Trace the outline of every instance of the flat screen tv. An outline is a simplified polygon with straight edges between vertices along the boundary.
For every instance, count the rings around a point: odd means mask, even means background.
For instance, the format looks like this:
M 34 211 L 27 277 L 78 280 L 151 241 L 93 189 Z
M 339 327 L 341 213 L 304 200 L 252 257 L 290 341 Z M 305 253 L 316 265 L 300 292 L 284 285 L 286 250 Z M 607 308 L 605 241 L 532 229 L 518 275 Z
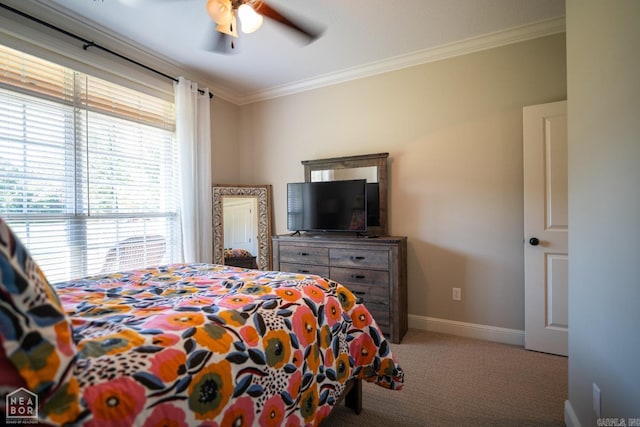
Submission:
M 337 181 L 289 183 L 287 187 L 287 228 L 292 231 L 326 231 L 349 232 L 365 232 L 367 228 L 367 188 L 366 179 Z

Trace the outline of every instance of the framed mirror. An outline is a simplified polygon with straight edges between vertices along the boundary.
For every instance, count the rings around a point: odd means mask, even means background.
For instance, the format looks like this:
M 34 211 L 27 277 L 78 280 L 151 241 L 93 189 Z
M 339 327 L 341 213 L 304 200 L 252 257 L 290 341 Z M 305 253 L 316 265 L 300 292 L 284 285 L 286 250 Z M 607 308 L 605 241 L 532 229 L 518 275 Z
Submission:
M 305 181 L 310 182 L 357 179 L 367 179 L 368 188 L 378 191 L 378 201 L 377 224 L 367 226 L 369 234 L 387 235 L 387 161 L 389 153 L 372 154 L 333 158 L 302 161 L 305 171 Z
M 271 270 L 271 185 L 247 186 L 214 184 L 212 191 L 213 229 L 213 263 L 224 264 L 248 268 L 255 268 L 263 270 Z

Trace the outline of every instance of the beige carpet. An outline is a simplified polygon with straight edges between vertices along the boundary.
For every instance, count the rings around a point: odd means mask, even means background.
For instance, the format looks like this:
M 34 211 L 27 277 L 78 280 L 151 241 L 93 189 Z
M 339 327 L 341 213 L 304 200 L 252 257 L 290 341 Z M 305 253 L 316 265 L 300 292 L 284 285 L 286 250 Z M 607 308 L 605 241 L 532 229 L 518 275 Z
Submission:
M 529 351 L 520 347 L 410 329 L 400 345 L 392 345 L 393 352 L 405 372 L 405 385 L 402 391 L 391 391 L 368 383 L 364 384 L 363 410 L 359 416 L 343 406 L 335 408 L 321 427 L 341 427 L 356 426 L 360 427 L 475 426 L 564 426 L 563 417 L 564 402 L 567 398 L 568 368 L 567 358 Z

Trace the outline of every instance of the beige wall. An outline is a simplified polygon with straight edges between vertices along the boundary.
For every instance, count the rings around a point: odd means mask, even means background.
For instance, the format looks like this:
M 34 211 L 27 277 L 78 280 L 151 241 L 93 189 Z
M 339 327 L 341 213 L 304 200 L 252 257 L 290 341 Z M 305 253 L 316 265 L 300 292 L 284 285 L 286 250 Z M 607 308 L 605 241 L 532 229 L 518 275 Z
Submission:
M 408 236 L 409 314 L 523 330 L 523 311 L 522 106 L 560 100 L 566 97 L 565 39 L 563 34 L 493 49 L 241 107 L 239 147 L 244 147 L 243 176 L 253 183 L 268 183 L 274 186 L 275 232 L 286 233 L 286 183 L 305 179 L 300 160 L 382 152 L 390 152 L 390 233 Z M 463 302 L 451 301 L 451 287 L 462 287 Z
M 242 156 L 239 155 L 239 139 L 238 135 L 239 117 L 239 107 L 222 99 L 214 97 L 211 102 L 210 108 L 211 120 L 211 131 L 212 157 L 211 162 L 212 184 L 243 184 L 243 178 L 241 174 Z
M 601 417 L 623 419 L 626 425 L 632 425 L 628 418 L 640 421 L 640 166 L 640 25 L 640 2 L 633 0 L 611 2 L 576 0 L 568 0 L 567 7 L 569 172 L 569 211 L 570 215 L 569 252 L 569 398 L 565 412 L 568 426 L 608 425 L 598 424 L 592 401 L 592 384 L 597 384 L 601 391 Z

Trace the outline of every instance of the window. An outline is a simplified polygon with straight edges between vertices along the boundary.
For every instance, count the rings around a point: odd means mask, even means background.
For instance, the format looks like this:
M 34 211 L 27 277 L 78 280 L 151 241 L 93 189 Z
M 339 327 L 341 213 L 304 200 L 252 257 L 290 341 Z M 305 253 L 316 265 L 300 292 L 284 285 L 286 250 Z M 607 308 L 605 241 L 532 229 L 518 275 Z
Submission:
M 179 180 L 173 103 L 145 94 L 0 46 L 0 200 L 0 214 L 21 238 L 50 281 L 54 282 L 104 272 L 178 261 L 180 257 L 179 206 Z

